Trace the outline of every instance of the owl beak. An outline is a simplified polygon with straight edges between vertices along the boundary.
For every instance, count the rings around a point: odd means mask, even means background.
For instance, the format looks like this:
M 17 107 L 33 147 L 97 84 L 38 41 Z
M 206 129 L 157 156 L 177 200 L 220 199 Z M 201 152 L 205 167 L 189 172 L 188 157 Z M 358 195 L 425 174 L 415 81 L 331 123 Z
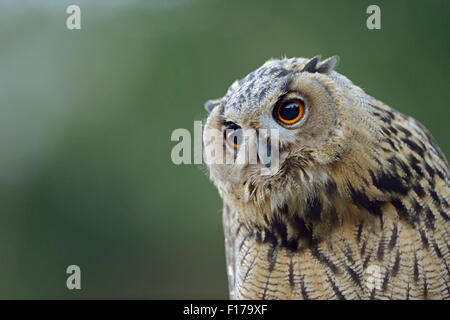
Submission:
M 265 165 L 266 168 L 270 168 L 271 164 L 272 164 L 271 153 L 271 145 L 267 139 L 261 140 L 263 139 L 258 139 L 257 149 L 259 160 L 260 158 L 261 163 Z
M 280 167 L 279 139 L 278 131 L 274 130 L 274 133 L 271 129 L 270 137 L 266 134 L 258 134 L 257 145 L 257 151 L 258 157 L 261 162 L 266 167 L 261 170 L 261 175 L 268 175 L 272 176 L 278 172 Z

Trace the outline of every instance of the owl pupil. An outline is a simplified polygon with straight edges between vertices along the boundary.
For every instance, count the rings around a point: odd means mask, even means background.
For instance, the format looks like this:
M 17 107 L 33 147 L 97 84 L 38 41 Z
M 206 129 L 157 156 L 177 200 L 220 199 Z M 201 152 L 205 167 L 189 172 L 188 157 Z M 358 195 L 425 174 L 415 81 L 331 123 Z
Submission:
M 292 120 L 296 118 L 298 116 L 299 112 L 299 106 L 295 103 L 291 102 L 293 103 L 290 103 L 281 107 L 280 111 L 280 115 L 283 119 L 288 120 Z

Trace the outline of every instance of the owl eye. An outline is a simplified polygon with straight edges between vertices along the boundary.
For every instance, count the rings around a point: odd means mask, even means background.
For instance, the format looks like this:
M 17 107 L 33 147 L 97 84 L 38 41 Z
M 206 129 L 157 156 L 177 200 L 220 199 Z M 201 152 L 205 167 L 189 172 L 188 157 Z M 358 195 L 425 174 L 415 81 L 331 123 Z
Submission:
M 241 129 L 237 129 L 229 128 L 224 131 L 225 138 L 228 145 L 233 149 L 238 149 L 242 142 L 242 131 Z
M 276 107 L 274 111 L 274 115 L 277 120 L 284 124 L 290 125 L 295 123 L 301 119 L 304 113 L 304 105 L 302 101 L 298 99 L 292 99 L 284 102 Z

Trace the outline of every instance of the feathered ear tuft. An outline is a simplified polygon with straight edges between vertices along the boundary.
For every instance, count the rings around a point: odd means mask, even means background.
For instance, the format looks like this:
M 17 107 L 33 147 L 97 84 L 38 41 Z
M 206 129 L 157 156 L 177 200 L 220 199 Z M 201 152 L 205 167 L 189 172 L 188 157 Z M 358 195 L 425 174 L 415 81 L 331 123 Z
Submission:
M 333 56 L 325 60 L 318 65 L 317 72 L 322 73 L 327 73 L 332 70 L 338 65 L 339 61 L 339 57 L 337 56 Z
M 305 65 L 302 70 L 302 72 L 316 73 L 327 73 L 332 70 L 336 67 L 339 61 L 339 57 L 337 56 L 333 56 L 321 62 L 320 63 L 320 58 L 319 54 L 308 61 Z
M 318 55 L 314 57 L 307 62 L 301 71 L 302 72 L 306 72 L 315 73 L 316 71 L 316 67 L 321 58 L 320 55 Z
M 210 100 L 206 102 L 204 106 L 206 111 L 209 113 L 211 113 L 211 112 L 214 108 L 220 104 L 220 99 L 216 99 L 218 100 Z

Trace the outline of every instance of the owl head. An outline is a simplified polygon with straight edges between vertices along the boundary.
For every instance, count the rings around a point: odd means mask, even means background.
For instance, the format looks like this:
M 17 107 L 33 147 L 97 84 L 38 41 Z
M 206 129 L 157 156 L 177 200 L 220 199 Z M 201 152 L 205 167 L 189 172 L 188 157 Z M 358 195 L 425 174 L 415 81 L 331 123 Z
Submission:
M 224 97 L 208 101 L 204 106 L 209 113 L 204 130 L 204 143 L 211 177 L 226 202 L 253 216 L 261 212 L 277 212 L 288 206 L 300 212 L 307 201 L 336 182 L 331 176 L 334 170 L 344 170 L 348 176 L 356 170 L 359 157 L 366 157 L 372 150 L 370 141 L 376 140 L 378 130 L 366 107 L 368 99 L 364 92 L 345 77 L 334 71 L 338 58 L 334 56 L 321 62 L 320 56 L 311 59 L 297 58 L 268 61 L 259 68 L 231 85 Z M 340 169 L 333 167 L 337 162 L 341 163 L 346 157 L 348 167 Z

